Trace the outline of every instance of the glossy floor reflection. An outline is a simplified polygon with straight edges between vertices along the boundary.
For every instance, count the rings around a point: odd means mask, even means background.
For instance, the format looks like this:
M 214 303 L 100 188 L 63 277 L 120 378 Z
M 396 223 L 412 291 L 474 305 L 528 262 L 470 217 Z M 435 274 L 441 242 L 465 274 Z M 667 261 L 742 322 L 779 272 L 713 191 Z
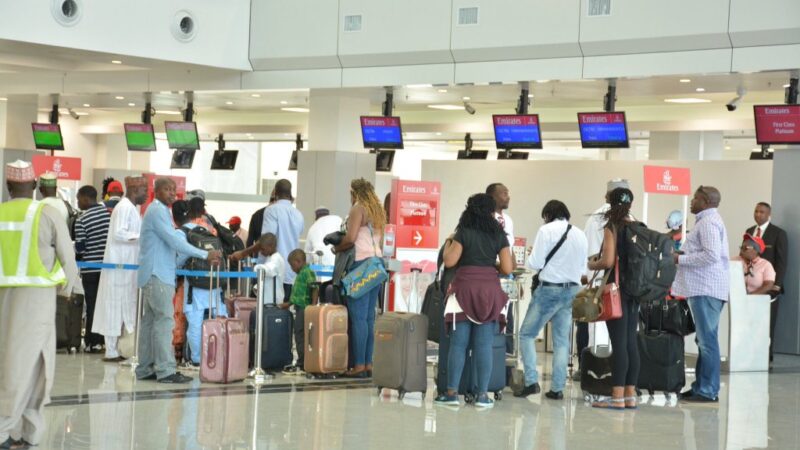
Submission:
M 524 401 L 507 394 L 492 410 L 479 411 L 469 406 L 454 410 L 432 405 L 432 389 L 423 401 L 420 394 L 408 394 L 402 402 L 389 390 L 378 396 L 370 383 L 352 380 L 314 381 L 295 376 L 280 376 L 257 391 L 245 383 L 224 386 L 195 383 L 186 386 L 160 385 L 153 382 L 134 382 L 130 368 L 101 363 L 95 355 L 59 355 L 52 405 L 45 409 L 49 427 L 41 449 L 248 449 L 410 449 L 622 449 L 705 449 L 800 448 L 800 358 L 780 356 L 773 374 L 746 374 L 724 375 L 720 404 L 697 406 L 678 405 L 675 398 L 646 397 L 639 410 L 620 412 L 593 409 L 584 403 L 578 384 L 568 383 L 565 402 L 550 401 L 538 395 Z M 542 355 L 540 361 L 549 368 L 549 355 Z

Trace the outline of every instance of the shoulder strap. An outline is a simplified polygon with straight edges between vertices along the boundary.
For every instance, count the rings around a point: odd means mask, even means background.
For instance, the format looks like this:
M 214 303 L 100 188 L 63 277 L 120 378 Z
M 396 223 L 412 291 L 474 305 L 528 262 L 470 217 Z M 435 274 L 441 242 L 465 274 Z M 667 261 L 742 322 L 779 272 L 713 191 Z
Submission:
M 566 230 L 563 234 L 560 239 L 552 250 L 548 254 L 542 269 L 543 270 L 552 258 L 562 246 L 566 239 L 568 234 L 572 227 L 569 223 Z

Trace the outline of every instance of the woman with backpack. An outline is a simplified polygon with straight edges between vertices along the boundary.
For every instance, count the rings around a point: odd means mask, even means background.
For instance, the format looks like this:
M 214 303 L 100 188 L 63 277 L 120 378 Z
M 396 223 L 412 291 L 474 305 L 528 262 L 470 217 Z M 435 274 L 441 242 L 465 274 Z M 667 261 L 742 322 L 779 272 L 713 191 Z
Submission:
M 596 401 L 592 403 L 593 407 L 619 410 L 637 408 L 637 398 L 636 387 L 639 375 L 640 363 L 637 342 L 637 325 L 639 313 L 639 304 L 637 300 L 625 294 L 625 290 L 620 286 L 622 316 L 618 319 L 610 320 L 606 322 L 613 350 L 612 365 L 612 381 L 613 385 L 611 398 Z M 590 258 L 588 265 L 589 270 L 611 270 L 610 279 L 614 279 L 614 271 L 619 271 L 620 275 L 625 274 L 628 260 L 623 239 L 625 228 L 633 223 L 630 212 L 634 194 L 628 188 L 618 188 L 609 193 L 610 208 L 605 215 L 607 222 L 604 231 L 604 238 L 600 255 Z M 620 278 L 620 283 L 623 287 L 626 281 Z

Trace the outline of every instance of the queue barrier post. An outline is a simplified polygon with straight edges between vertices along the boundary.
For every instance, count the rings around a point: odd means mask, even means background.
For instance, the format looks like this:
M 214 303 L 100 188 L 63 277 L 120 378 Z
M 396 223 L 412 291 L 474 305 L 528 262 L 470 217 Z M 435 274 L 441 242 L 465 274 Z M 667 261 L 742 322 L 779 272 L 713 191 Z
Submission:
M 254 355 L 254 368 L 247 376 L 253 379 L 254 384 L 259 385 L 268 381 L 272 376 L 267 374 L 262 368 L 261 364 L 263 340 L 263 312 L 266 272 L 266 266 L 259 264 L 254 269 L 257 275 L 258 296 L 256 310 L 256 331 Z

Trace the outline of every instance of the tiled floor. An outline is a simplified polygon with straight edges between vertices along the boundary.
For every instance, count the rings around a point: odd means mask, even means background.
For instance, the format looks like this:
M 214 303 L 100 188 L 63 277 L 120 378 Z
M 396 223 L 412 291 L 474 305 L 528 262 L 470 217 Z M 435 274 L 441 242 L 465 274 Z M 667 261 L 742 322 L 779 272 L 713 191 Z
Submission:
M 408 394 L 401 402 L 391 390 L 378 395 L 369 382 L 351 380 L 313 381 L 297 376 L 279 376 L 258 391 L 244 382 L 225 386 L 198 383 L 180 386 L 134 381 L 130 368 L 101 362 L 98 355 L 59 355 L 52 405 L 45 409 L 49 426 L 42 449 L 197 449 L 201 448 L 316 449 L 593 449 L 705 449 L 800 448 L 800 357 L 779 356 L 774 373 L 724 375 L 720 404 L 712 406 L 682 406 L 660 394 L 646 400 L 639 410 L 622 412 L 595 410 L 584 403 L 578 384 L 569 383 L 564 401 L 551 401 L 538 395 L 526 400 L 515 399 L 509 392 L 492 410 L 480 411 L 467 406 L 454 410 L 432 405 L 432 388 L 424 400 L 417 394 Z M 539 360 L 549 368 L 549 354 Z

